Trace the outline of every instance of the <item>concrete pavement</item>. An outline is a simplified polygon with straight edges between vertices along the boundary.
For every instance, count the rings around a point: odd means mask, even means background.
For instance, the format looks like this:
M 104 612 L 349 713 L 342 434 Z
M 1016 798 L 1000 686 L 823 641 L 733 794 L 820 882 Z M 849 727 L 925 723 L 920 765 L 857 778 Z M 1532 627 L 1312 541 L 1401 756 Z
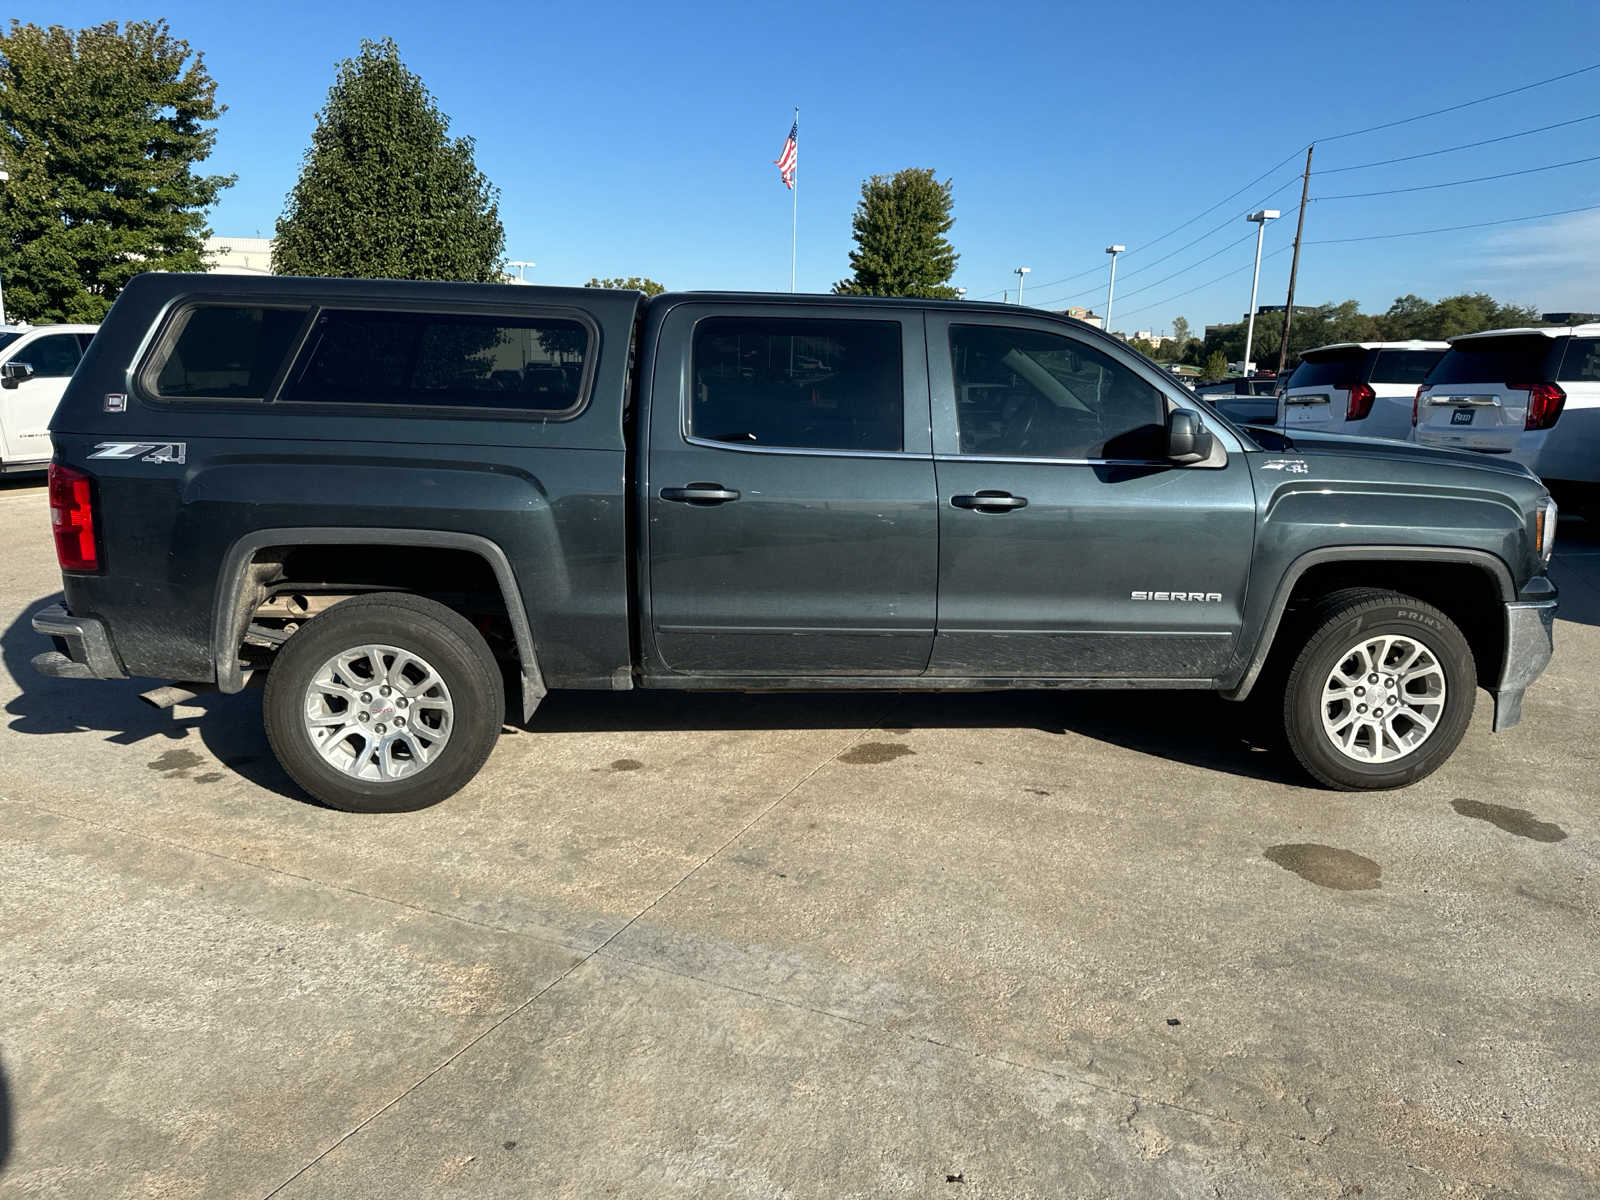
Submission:
M 471 788 L 425 813 L 359 818 L 298 798 L 266 750 L 255 692 L 157 713 L 134 700 L 143 684 L 43 681 L 25 666 L 39 647 L 26 618 L 59 590 L 41 488 L 0 485 L 0 1087 L 0 1194 L 88 1197 L 555 1196 L 1589 1196 L 1600 1190 L 1600 1051 L 1596 1050 L 1600 695 L 1600 535 L 1563 523 L 1557 658 L 1514 731 L 1490 737 L 1485 695 L 1463 748 L 1430 780 L 1393 794 L 1324 793 L 1242 734 L 1240 708 L 1197 695 L 821 696 L 552 695 L 529 729 L 506 736 Z

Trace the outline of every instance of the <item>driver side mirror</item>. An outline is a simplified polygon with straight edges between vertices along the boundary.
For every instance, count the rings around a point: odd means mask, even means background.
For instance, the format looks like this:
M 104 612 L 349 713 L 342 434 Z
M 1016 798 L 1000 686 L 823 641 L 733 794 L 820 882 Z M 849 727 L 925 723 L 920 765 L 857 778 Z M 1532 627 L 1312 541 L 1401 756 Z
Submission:
M 35 372 L 33 365 L 23 362 L 12 361 L 0 365 L 0 385 L 7 389 L 13 389 L 34 376 Z
M 1214 446 L 1213 436 L 1204 426 L 1199 413 L 1188 409 L 1177 409 L 1168 414 L 1166 431 L 1167 439 L 1167 457 L 1175 462 L 1184 464 L 1203 461 L 1210 457 Z

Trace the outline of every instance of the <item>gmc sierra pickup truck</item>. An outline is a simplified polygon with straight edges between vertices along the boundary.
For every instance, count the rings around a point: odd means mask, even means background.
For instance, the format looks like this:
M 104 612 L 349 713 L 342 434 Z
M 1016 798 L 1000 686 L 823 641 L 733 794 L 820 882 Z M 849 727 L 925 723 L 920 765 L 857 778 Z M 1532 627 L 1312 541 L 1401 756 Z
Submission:
M 55 644 L 34 661 L 49 676 L 175 680 L 147 695 L 158 704 L 208 688 L 234 693 L 263 670 L 265 733 L 288 774 L 317 799 L 348 810 L 397 811 L 437 803 L 474 777 L 500 734 L 507 705 L 526 721 L 549 689 L 862 689 L 1195 688 L 1266 702 L 1300 764 L 1323 785 L 1353 790 L 1399 786 L 1435 770 L 1464 736 L 1479 686 L 1493 695 L 1495 729 L 1516 723 L 1525 689 L 1550 660 L 1556 591 L 1547 576 L 1557 513 L 1529 471 L 1482 455 L 1238 428 L 1126 345 L 1082 323 L 1014 306 L 798 295 L 670 294 L 437 283 L 148 274 L 129 284 L 90 346 L 55 415 L 49 497 L 66 601 L 33 618 Z

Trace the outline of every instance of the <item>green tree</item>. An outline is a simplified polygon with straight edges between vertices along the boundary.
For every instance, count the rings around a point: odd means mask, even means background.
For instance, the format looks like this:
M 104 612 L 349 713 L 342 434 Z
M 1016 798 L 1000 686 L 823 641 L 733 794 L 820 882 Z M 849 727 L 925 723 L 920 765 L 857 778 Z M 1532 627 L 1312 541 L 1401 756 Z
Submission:
M 1423 339 L 1442 339 L 1481 330 L 1541 324 L 1536 308 L 1501 303 L 1483 292 L 1457 294 L 1432 303 L 1413 294 L 1400 297 L 1376 322 L 1387 340 Z
M 1228 361 L 1220 349 L 1214 349 L 1207 355 L 1202 368 L 1202 379 L 1207 380 L 1214 380 L 1224 378 L 1228 375 Z
M 498 192 L 475 165 L 473 138 L 449 136 L 449 123 L 420 79 L 406 68 L 393 41 L 362 41 L 358 56 L 340 63 L 296 184 L 277 223 L 273 267 L 281 274 L 479 281 L 499 280 L 505 235 L 498 211 Z
M 1173 340 L 1172 344 L 1174 362 L 1182 358 L 1190 340 L 1191 335 L 1189 322 L 1182 316 L 1176 316 L 1172 322 L 1172 330 Z
M 957 295 L 949 283 L 959 258 L 945 235 L 953 226 L 951 181 L 938 182 L 932 169 L 907 168 L 891 176 L 876 175 L 864 181 L 852 224 L 856 248 L 849 255 L 853 276 L 834 285 L 834 293 L 950 299 Z
M 600 288 L 618 290 L 638 290 L 649 296 L 654 296 L 666 291 L 663 285 L 647 277 L 633 276 L 624 278 L 620 277 L 592 278 L 583 286 L 591 288 Z
M 0 40 L 0 165 L 11 177 L 0 189 L 0 265 L 8 311 L 31 322 L 99 321 L 130 277 L 146 270 L 192 271 L 204 269 L 205 212 L 234 178 L 196 173 L 195 167 L 210 156 L 216 135 L 211 125 L 222 113 L 202 55 L 171 35 L 165 22 L 109 22 L 79 31 L 13 21 Z
M 1129 341 L 1129 347 L 1148 358 L 1154 359 L 1159 352 L 1156 343 L 1143 339 L 1136 338 Z

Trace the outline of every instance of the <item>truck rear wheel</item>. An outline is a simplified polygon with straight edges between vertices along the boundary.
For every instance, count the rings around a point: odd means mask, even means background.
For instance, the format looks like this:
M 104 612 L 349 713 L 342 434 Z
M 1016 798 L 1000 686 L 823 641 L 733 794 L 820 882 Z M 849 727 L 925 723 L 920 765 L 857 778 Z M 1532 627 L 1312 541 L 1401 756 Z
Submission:
M 432 600 L 403 593 L 380 593 L 346 600 L 311 620 L 286 643 L 269 670 L 263 705 L 267 738 L 286 773 L 313 797 L 335 808 L 358 812 L 409 812 L 440 802 L 471 781 L 488 757 L 504 722 L 504 691 L 498 666 L 482 636 L 458 613 Z
M 1319 783 L 1342 790 L 1374 790 L 1403 786 L 1428 776 L 1455 750 L 1469 725 L 1475 702 L 1476 670 L 1470 645 L 1447 615 L 1422 601 L 1394 592 L 1353 589 L 1328 597 L 1310 622 L 1310 635 L 1289 673 L 1283 704 L 1284 733 L 1298 761 Z

